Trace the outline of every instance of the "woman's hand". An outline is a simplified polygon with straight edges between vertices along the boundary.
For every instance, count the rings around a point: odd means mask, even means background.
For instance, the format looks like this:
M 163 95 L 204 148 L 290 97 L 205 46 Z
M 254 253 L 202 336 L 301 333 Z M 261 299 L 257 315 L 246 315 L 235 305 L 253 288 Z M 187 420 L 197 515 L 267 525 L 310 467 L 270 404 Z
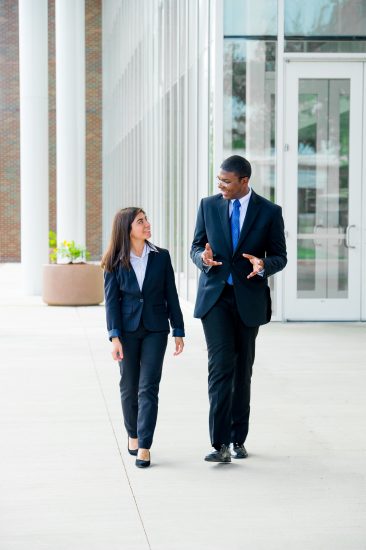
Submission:
M 123 353 L 122 344 L 118 337 L 114 337 L 113 339 L 112 337 L 112 352 L 111 350 L 112 358 L 116 361 L 121 361 L 123 357 Z
M 172 354 L 175 356 L 180 355 L 178 354 L 182 353 L 184 346 L 184 341 L 182 337 L 175 337 L 175 352 Z

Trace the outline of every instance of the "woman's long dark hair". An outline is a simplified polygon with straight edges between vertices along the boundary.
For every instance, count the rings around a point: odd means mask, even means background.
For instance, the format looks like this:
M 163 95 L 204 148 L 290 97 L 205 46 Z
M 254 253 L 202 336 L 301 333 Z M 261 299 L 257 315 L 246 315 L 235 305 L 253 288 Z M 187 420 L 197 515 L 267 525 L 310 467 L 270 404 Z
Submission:
M 105 271 L 111 272 L 121 263 L 123 267 L 128 268 L 130 267 L 130 249 L 131 251 L 130 237 L 131 227 L 133 222 L 137 215 L 141 213 L 145 214 L 144 209 L 137 207 L 128 207 L 117 212 L 114 218 L 112 226 L 112 231 L 110 241 L 106 251 L 102 257 L 101 266 Z

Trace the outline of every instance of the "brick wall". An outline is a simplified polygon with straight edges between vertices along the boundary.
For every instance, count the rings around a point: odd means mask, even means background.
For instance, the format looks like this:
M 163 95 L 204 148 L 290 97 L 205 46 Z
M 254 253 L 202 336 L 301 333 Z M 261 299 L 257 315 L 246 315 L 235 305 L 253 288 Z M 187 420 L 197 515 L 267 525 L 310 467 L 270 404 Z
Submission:
M 0 0 L 0 262 L 20 262 L 20 189 L 19 104 L 18 2 L 11 0 Z M 86 76 L 86 243 L 93 259 L 100 259 L 102 242 L 102 63 L 101 38 L 101 0 L 85 0 Z M 49 196 L 49 228 L 57 232 L 56 221 L 56 100 L 55 77 L 55 0 L 48 0 L 49 12 Z
M 20 257 L 20 158 L 19 107 L 19 74 L 18 43 L 18 5 L 14 0 L 0 0 L 0 262 L 8 262 L 19 261 Z
M 86 170 L 86 244 L 94 259 L 100 258 L 102 243 L 102 43 L 101 0 L 85 0 L 85 31 L 86 53 Z
M 55 63 L 56 59 L 55 50 L 55 0 L 48 0 L 48 54 L 49 58 L 48 65 L 49 74 L 48 72 L 49 106 L 49 229 L 56 232 L 56 181 L 56 67 Z

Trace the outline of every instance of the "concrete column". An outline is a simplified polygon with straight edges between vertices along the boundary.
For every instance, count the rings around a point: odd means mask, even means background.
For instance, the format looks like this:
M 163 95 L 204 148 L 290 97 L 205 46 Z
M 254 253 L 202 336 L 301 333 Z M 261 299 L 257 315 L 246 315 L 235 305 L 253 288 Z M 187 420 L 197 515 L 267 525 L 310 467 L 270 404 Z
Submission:
M 19 54 L 20 76 L 20 136 L 21 158 L 21 259 L 23 270 L 23 283 L 26 294 L 33 295 L 41 294 L 42 288 L 42 264 L 48 261 L 48 140 L 48 15 L 47 0 L 19 0 Z
M 85 245 L 85 73 L 85 11 L 84 0 L 56 0 L 56 116 L 57 138 L 57 234 L 58 242 L 65 240 L 75 240 L 76 244 Z

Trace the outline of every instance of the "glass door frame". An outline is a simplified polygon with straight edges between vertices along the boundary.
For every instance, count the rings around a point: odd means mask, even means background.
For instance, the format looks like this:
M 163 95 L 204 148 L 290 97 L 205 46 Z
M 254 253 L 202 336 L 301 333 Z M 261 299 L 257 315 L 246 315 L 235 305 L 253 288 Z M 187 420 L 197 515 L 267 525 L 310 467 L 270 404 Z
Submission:
M 363 161 L 362 172 L 362 196 L 360 202 L 362 206 L 361 233 L 361 320 L 366 322 L 366 59 L 363 65 L 363 124 L 362 157 Z
M 285 65 L 284 114 L 284 203 L 285 223 L 288 234 L 287 238 L 289 262 L 284 273 L 284 318 L 290 320 L 361 320 L 361 283 L 365 269 L 365 259 L 361 257 L 361 190 L 362 168 L 362 121 L 360 115 L 363 111 L 363 62 L 353 62 L 296 60 L 288 61 Z M 351 79 L 350 96 L 351 108 L 350 112 L 349 179 L 349 209 L 350 215 L 348 224 L 357 226 L 352 238 L 357 248 L 349 248 L 349 264 L 353 266 L 349 271 L 349 299 L 315 299 L 297 298 L 297 194 L 298 92 L 300 79 L 318 79 Z M 365 296 L 362 301 L 366 310 Z

